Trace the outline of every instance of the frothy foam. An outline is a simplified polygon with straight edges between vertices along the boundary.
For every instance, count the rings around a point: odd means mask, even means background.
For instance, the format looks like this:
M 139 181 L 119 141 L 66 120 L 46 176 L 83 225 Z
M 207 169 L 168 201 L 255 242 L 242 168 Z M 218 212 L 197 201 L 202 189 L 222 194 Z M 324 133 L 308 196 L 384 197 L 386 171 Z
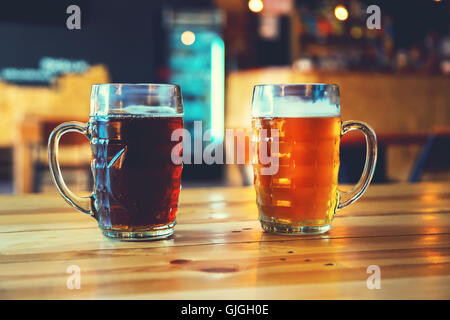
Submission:
M 122 116 L 127 116 L 140 117 L 138 116 L 147 117 L 182 117 L 184 113 L 176 113 L 176 109 L 166 106 L 152 106 L 136 105 L 132 105 L 126 107 L 122 109 L 113 110 L 109 115 Z
M 328 99 L 316 100 L 317 101 L 305 100 L 295 96 L 279 96 L 272 99 L 261 100 L 254 102 L 252 113 L 252 116 L 257 117 L 333 117 L 340 117 L 340 109 L 339 105 L 334 103 Z

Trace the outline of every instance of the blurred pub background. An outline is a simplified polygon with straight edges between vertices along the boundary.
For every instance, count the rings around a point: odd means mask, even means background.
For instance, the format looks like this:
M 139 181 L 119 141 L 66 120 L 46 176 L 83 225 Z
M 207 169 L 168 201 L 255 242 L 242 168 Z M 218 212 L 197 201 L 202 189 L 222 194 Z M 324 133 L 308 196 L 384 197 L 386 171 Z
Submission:
M 181 85 L 185 110 L 185 127 L 192 131 L 194 120 L 203 120 L 203 130 L 212 129 L 212 141 L 222 143 L 224 128 L 250 130 L 250 106 L 253 86 L 262 83 L 337 83 L 340 87 L 343 120 L 355 119 L 365 121 L 375 128 L 379 141 L 379 156 L 374 183 L 433 181 L 450 180 L 450 8 L 448 0 L 389 1 L 361 0 L 177 0 L 128 1 L 90 0 L 72 1 L 16 1 L 3 2 L 0 15 L 0 193 L 16 193 L 54 191 L 48 169 L 46 145 L 49 134 L 58 123 L 71 120 L 88 121 L 90 86 L 96 83 L 114 82 L 129 83 L 173 83 Z M 93 179 L 89 171 L 90 149 L 88 142 L 81 135 L 69 134 L 62 138 L 60 161 L 67 183 L 76 190 L 90 190 Z M 252 183 L 251 167 L 247 165 L 184 165 L 183 186 L 248 185 Z M 340 183 L 355 183 L 361 173 L 365 154 L 363 137 L 350 135 L 342 141 Z M 81 11 L 81 29 L 69 30 L 66 25 L 69 5 L 77 5 Z M 369 29 L 365 23 L 371 15 L 366 10 L 369 5 L 379 6 L 381 13 L 381 29 Z

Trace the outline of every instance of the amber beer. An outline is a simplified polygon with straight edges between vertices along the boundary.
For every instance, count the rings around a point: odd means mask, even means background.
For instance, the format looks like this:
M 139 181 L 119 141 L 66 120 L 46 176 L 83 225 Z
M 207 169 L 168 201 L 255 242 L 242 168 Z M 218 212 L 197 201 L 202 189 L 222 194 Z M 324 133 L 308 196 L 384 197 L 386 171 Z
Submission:
M 255 154 L 259 157 L 254 166 L 254 174 L 258 208 L 261 222 L 268 222 L 267 227 L 273 220 L 279 223 L 278 228 L 282 228 L 282 224 L 293 226 L 297 225 L 306 226 L 322 226 L 331 224 L 338 202 L 338 192 L 339 150 L 341 127 L 341 117 L 334 117 L 276 118 L 254 117 L 252 123 L 255 142 L 262 137 L 262 130 L 279 129 L 279 168 L 277 173 L 273 175 L 265 175 L 260 173 L 263 166 L 259 158 L 260 152 L 258 148 L 265 144 L 256 144 Z
M 259 214 L 259 219 L 264 230 L 269 232 L 288 234 L 320 234 L 328 231 L 336 211 L 349 205 L 359 199 L 369 185 L 374 173 L 377 154 L 376 136 L 371 127 L 362 122 L 352 120 L 341 123 L 340 96 L 339 87 L 334 84 L 322 84 L 274 84 L 258 85 L 254 87 L 251 112 L 252 116 L 254 155 L 254 171 L 256 198 Z M 356 185 L 349 191 L 338 190 L 339 152 L 341 135 L 353 130 L 360 130 L 366 137 L 367 154 L 362 176 Z M 279 164 L 277 170 L 267 170 L 267 156 Z

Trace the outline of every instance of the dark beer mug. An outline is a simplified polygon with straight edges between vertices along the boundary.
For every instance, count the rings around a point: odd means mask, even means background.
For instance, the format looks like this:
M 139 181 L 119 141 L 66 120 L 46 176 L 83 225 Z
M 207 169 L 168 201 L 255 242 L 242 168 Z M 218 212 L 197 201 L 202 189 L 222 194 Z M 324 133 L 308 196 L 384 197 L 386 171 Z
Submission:
M 180 141 L 172 141 L 171 136 L 174 131 L 183 127 L 183 107 L 180 86 L 163 84 L 101 84 L 92 86 L 90 121 L 86 124 L 75 122 L 66 122 L 54 129 L 49 138 L 48 151 L 50 170 L 54 181 L 63 198 L 75 208 L 96 218 L 104 236 L 122 240 L 148 240 L 165 238 L 173 234 L 180 190 L 180 183 L 182 164 L 174 164 L 171 159 L 171 151 Z M 79 132 L 86 136 L 91 145 L 93 157 L 91 167 L 94 178 L 94 189 L 90 196 L 80 197 L 70 191 L 63 180 L 58 162 L 58 143 L 62 135 L 68 132 Z

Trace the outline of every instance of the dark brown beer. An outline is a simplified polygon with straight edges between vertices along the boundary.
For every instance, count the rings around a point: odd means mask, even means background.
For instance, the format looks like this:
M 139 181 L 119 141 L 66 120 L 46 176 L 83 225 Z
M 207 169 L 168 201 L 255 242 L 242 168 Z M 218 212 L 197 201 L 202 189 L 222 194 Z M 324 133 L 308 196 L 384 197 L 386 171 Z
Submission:
M 95 182 L 95 202 L 96 216 L 102 229 L 120 231 L 139 232 L 151 228 L 169 225 L 175 221 L 180 190 L 180 178 L 183 166 L 172 164 L 171 155 L 172 149 L 179 141 L 171 141 L 172 132 L 183 127 L 182 117 L 150 117 L 130 115 L 110 115 L 108 116 L 91 118 L 90 129 L 92 136 L 91 142 L 95 159 L 92 164 Z
M 291 227 L 302 226 L 317 226 L 330 225 L 338 204 L 338 191 L 339 151 L 341 128 L 341 121 L 339 117 L 273 118 L 253 118 L 254 141 L 260 141 L 262 137 L 261 130 L 268 130 L 275 129 L 279 130 L 279 171 L 273 175 L 261 175 L 261 160 L 254 164 L 255 186 L 260 219 L 263 223 L 263 227 L 274 223 Z M 258 148 L 254 154 L 259 155 Z M 269 143 L 268 154 L 271 154 Z M 261 146 L 258 142 L 257 147 Z

